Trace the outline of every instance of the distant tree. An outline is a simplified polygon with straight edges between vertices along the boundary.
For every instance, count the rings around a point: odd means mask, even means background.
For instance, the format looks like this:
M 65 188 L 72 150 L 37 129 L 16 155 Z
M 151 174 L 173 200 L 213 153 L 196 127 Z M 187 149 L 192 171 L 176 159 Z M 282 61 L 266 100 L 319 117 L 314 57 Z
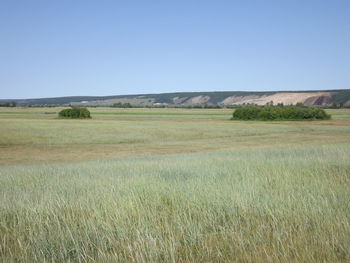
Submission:
M 335 109 L 339 108 L 336 102 L 333 102 L 331 106 L 331 108 Z
M 129 103 L 125 103 L 117 102 L 119 103 L 115 103 L 111 106 L 113 107 L 118 108 L 132 108 L 132 105 Z
M 0 103 L 0 107 L 16 107 L 17 103 L 15 102 L 7 102 L 3 103 Z
M 270 102 L 266 102 L 266 104 L 264 105 L 269 106 L 273 106 L 273 104 L 274 104 L 272 100 Z

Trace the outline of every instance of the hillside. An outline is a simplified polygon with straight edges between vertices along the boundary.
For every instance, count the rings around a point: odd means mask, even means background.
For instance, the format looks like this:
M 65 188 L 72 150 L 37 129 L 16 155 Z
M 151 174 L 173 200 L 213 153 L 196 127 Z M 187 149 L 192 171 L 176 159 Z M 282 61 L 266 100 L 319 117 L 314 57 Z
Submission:
M 329 105 L 333 103 L 346 105 L 350 105 L 350 89 L 345 90 L 309 91 L 287 91 L 265 92 L 224 91 L 204 92 L 181 92 L 173 93 L 151 94 L 122 95 L 110 96 L 80 96 L 64 97 L 48 98 L 5 100 L 0 100 L 0 103 L 13 101 L 20 105 L 75 105 L 98 106 L 109 106 L 115 103 L 130 103 L 133 105 L 157 105 L 161 104 L 172 105 L 232 105 L 251 104 L 264 105 L 272 101 L 275 104 L 282 103 L 286 105 L 301 103 L 308 105 Z

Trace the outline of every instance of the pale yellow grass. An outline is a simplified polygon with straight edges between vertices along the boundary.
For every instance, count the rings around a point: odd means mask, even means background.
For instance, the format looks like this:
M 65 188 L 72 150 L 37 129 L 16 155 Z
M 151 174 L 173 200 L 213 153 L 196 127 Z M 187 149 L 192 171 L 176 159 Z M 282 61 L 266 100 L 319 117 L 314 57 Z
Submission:
M 151 155 L 216 151 L 226 149 L 239 149 L 253 147 L 266 148 L 264 147 L 285 146 L 299 144 L 329 144 L 350 142 L 350 110 L 331 111 L 333 119 L 328 121 L 280 122 L 242 122 L 229 120 L 232 110 L 195 110 L 173 109 L 125 109 L 91 108 L 93 118 L 89 120 L 66 120 L 58 119 L 56 114 L 61 108 L 22 108 L 17 109 L 0 109 L 0 164 L 55 162 L 68 162 L 123 157 Z

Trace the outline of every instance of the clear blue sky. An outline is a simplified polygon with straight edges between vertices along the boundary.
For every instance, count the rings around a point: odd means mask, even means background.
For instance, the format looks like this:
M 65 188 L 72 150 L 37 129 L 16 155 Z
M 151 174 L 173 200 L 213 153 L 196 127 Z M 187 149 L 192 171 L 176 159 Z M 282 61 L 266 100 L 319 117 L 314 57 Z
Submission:
M 131 0 L 117 1 L 82 1 L 68 0 L 53 1 L 1 0 L 0 5 L 0 98 L 25 98 L 82 95 L 106 95 L 187 91 L 244 90 L 284 90 L 341 89 L 350 88 L 350 0 L 293 0 L 227 1 L 213 0 L 135 1 Z

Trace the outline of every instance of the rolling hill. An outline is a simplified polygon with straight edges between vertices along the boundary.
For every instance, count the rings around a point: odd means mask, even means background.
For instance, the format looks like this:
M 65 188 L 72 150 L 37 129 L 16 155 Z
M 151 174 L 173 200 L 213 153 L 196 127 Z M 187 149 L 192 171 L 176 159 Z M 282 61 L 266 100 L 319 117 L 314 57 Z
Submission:
M 133 105 L 196 105 L 232 105 L 251 104 L 264 105 L 271 102 L 275 104 L 282 103 L 286 105 L 301 103 L 308 105 L 329 105 L 333 103 L 346 105 L 350 105 L 350 89 L 344 90 L 295 91 L 257 92 L 233 91 L 197 92 L 182 92 L 172 93 L 150 94 L 121 95 L 109 96 L 79 96 L 63 97 L 47 98 L 25 99 L 1 99 L 0 103 L 11 102 L 15 102 L 19 105 L 65 105 L 108 106 L 118 103 L 129 103 Z

